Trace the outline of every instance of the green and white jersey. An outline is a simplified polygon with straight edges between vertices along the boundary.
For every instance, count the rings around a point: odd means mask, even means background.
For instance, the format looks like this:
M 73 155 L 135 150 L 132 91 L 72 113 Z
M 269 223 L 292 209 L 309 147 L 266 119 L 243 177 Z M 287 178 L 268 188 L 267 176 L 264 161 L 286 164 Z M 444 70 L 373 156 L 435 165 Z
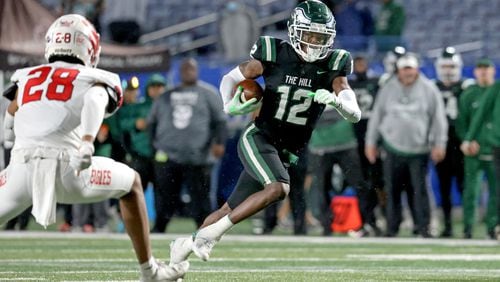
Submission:
M 341 49 L 335 49 L 325 59 L 311 63 L 303 61 L 288 42 L 270 36 L 261 36 L 251 50 L 251 57 L 260 61 L 264 68 L 263 76 L 265 83 L 265 90 L 260 113 L 256 120 L 257 127 L 262 130 L 274 145 L 292 152 L 298 152 L 304 148 L 309 139 L 317 121 L 324 109 L 325 105 L 314 102 L 308 95 L 309 92 L 314 92 L 319 89 L 326 89 L 333 92 L 332 85 L 333 80 L 337 77 L 349 75 L 352 71 L 352 61 L 350 53 Z

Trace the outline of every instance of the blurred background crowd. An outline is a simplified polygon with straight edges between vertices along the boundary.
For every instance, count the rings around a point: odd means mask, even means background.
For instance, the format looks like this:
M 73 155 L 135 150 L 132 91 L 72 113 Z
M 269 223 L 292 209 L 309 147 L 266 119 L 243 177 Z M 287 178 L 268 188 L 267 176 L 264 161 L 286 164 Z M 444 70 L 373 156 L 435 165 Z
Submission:
M 398 236 L 400 229 L 410 229 L 409 236 L 474 238 L 474 226 L 481 223 L 488 238 L 495 239 L 499 213 L 496 184 L 500 147 L 495 124 L 499 122 L 487 107 L 500 92 L 496 80 L 496 63 L 500 57 L 500 36 L 493 32 L 500 28 L 500 0 L 485 1 L 419 0 L 323 0 L 335 14 L 337 35 L 333 46 L 351 51 L 355 70 L 349 79 L 363 114 L 362 122 L 353 125 L 345 121 L 333 110 L 327 108 L 314 132 L 307 151 L 300 156 L 298 165 L 290 169 L 292 189 L 288 200 L 269 208 L 253 220 L 255 234 L 270 234 L 279 226 L 296 235 L 346 233 L 353 237 L 376 236 Z M 125 97 L 123 107 L 102 125 L 96 141 L 96 155 L 108 156 L 128 164 L 139 172 L 147 197 L 153 232 L 166 232 L 172 217 L 190 217 L 198 227 L 204 218 L 228 198 L 242 169 L 235 150 L 239 135 L 252 116 L 225 116 L 217 88 L 221 78 L 237 62 L 247 59 L 250 48 L 260 34 L 287 39 L 287 19 L 298 1 L 258 0 L 233 1 L 163 0 L 5 0 L 1 12 L 5 13 L 15 5 L 47 10 L 55 17 L 69 12 L 86 16 L 101 34 L 101 39 L 119 50 L 112 54 L 133 61 L 126 48 L 140 48 L 147 51 L 160 46 L 167 50 L 168 59 L 153 68 L 144 67 L 148 62 L 142 61 L 130 68 L 114 65 L 104 58 L 102 68 L 120 72 Z M 116 203 L 111 202 L 86 205 L 61 206 L 61 231 L 86 232 L 120 231 L 119 218 Z M 5 229 L 27 229 L 30 213 L 28 209 L 24 214 L 8 223 Z M 1 149 L 0 167 L 8 163 L 9 151 Z M 1 79 L 7 81 L 12 70 L 2 65 Z

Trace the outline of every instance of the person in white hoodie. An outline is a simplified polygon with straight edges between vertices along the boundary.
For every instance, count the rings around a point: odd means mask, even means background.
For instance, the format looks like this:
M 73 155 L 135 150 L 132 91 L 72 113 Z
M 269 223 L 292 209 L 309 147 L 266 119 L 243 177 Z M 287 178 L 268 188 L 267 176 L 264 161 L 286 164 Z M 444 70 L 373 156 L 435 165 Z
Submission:
M 370 162 L 375 162 L 378 152 L 377 144 L 380 144 L 386 154 L 384 161 L 384 175 L 388 197 L 386 210 L 387 218 L 387 236 L 393 236 L 397 235 L 401 221 L 401 192 L 404 188 L 405 180 L 400 176 L 409 171 L 411 185 L 414 190 L 413 201 L 417 231 L 423 237 L 430 237 L 429 229 L 430 213 L 429 201 L 425 180 L 429 156 L 436 163 L 440 162 L 445 157 L 448 125 L 443 101 L 436 86 L 420 72 L 418 59 L 414 54 L 408 53 L 397 60 L 397 76 L 390 79 L 379 91 L 368 125 L 365 147 L 365 155 Z

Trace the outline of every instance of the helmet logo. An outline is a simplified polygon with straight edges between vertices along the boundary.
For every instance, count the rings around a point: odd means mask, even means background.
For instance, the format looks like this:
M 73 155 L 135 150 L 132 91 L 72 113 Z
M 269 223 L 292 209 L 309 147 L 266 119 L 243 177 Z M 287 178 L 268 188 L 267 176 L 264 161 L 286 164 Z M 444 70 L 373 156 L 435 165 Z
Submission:
M 60 26 L 64 27 L 68 27 L 72 25 L 73 25 L 74 21 L 72 20 L 67 20 L 63 19 L 59 22 L 60 24 Z

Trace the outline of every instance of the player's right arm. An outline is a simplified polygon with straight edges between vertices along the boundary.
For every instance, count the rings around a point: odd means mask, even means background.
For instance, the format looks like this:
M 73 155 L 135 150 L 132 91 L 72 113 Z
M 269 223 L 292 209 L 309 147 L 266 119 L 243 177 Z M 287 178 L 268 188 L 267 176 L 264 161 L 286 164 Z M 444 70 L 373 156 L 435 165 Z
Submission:
M 108 92 L 105 85 L 100 84 L 96 84 L 88 90 L 83 99 L 83 104 L 81 112 L 81 117 L 82 141 L 77 154 L 71 156 L 70 161 L 70 165 L 78 172 L 87 168 L 91 165 L 91 158 L 95 151 L 93 143 L 104 118 L 109 101 L 110 100 Z
M 250 52 L 251 60 L 242 63 L 233 69 L 227 74 L 223 78 L 220 85 L 220 90 L 224 104 L 224 112 L 231 114 L 244 114 L 255 111 L 260 106 L 256 99 L 251 99 L 245 103 L 241 103 L 239 97 L 243 94 L 243 89 L 239 88 L 233 93 L 236 85 L 240 82 L 246 79 L 255 79 L 261 76 L 264 71 L 264 64 L 269 63 L 271 64 L 276 62 L 277 47 L 281 41 L 277 39 L 269 36 L 262 36 L 257 39 Z
M 263 66 L 260 61 L 253 59 L 242 63 L 233 69 L 223 77 L 220 86 L 220 90 L 224 105 L 224 112 L 231 114 L 245 114 L 254 111 L 258 107 L 258 103 L 255 98 L 243 103 L 240 102 L 239 96 L 243 94 L 243 89 L 237 89 L 235 94 L 233 92 L 236 85 L 240 82 L 246 79 L 255 79 L 262 75 L 263 71 Z

